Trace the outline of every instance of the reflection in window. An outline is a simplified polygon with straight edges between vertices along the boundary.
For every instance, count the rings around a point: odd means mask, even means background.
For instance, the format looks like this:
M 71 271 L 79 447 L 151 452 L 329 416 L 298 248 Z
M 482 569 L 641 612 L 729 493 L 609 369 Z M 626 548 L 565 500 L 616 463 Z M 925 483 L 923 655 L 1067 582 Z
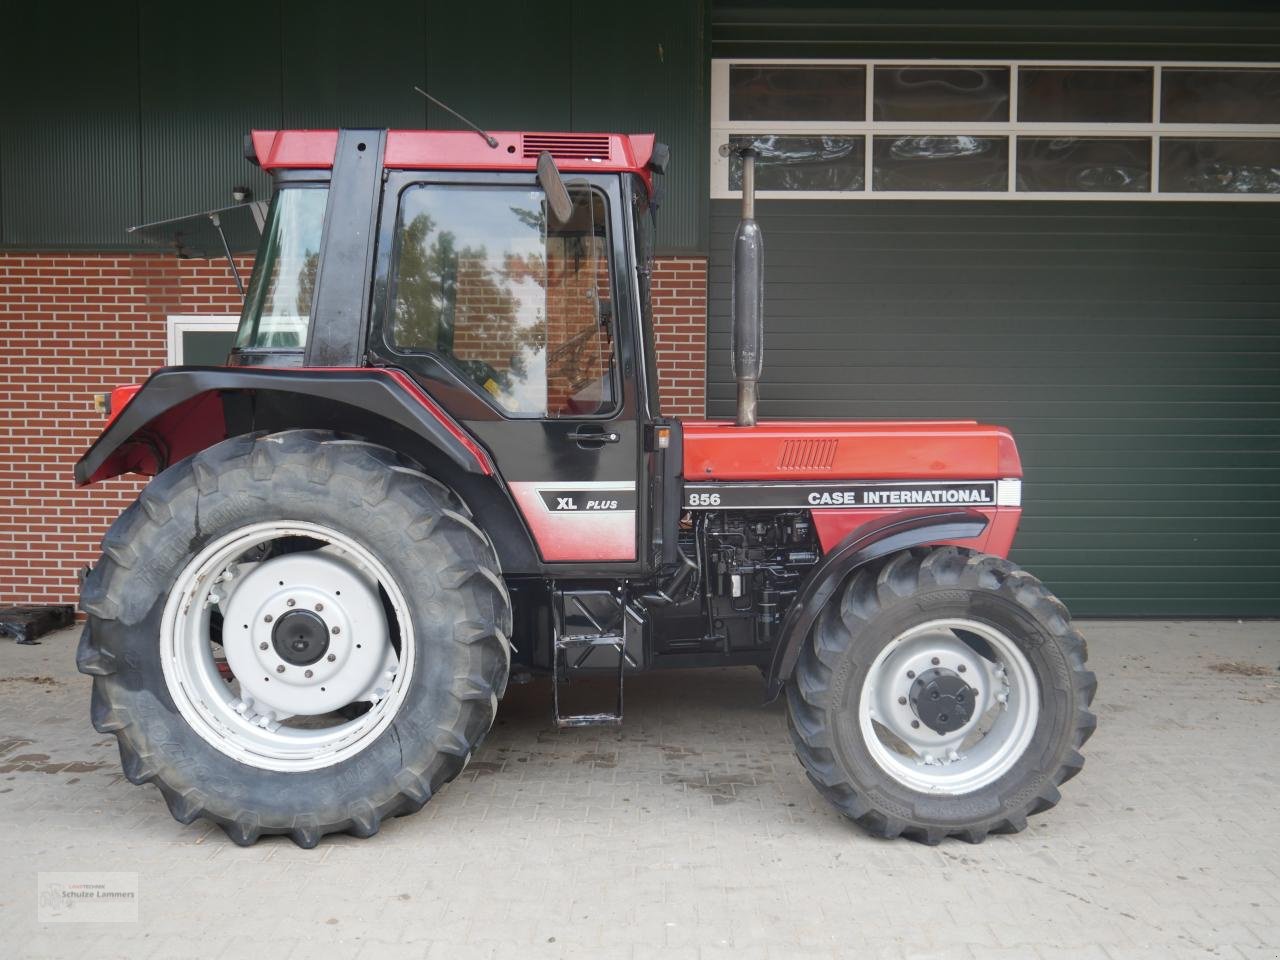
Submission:
M 1142 138 L 1036 137 L 1018 137 L 1017 152 L 1017 189 L 1021 191 L 1115 192 L 1149 192 L 1150 186 L 1151 142 Z
M 1252 194 L 1280 194 L 1280 139 L 1244 138 L 1186 139 L 1165 137 L 1161 139 L 1160 192 Z
M 1001 191 L 1007 190 L 1009 146 L 1007 138 L 940 135 L 875 136 L 873 148 L 873 189 L 877 191 L 956 190 Z
M 244 349 L 300 349 L 305 346 L 318 266 L 328 189 L 295 187 L 281 190 L 273 202 L 254 271 L 245 300 L 245 307 L 236 339 L 236 347 Z
M 823 190 L 834 191 L 863 190 L 865 180 L 865 139 L 861 136 L 762 136 L 734 136 L 730 138 L 731 145 L 737 147 L 753 145 L 758 153 L 755 164 L 756 188 L 760 190 Z M 730 153 L 729 189 L 740 190 L 742 185 L 741 158 L 735 153 Z
M 874 81 L 874 120 L 886 122 L 1002 122 L 1009 120 L 1009 67 L 876 66 Z
M 1242 124 L 1280 124 L 1280 70 L 1241 68 L 1169 68 L 1162 70 L 1161 121 L 1165 123 Z
M 1153 69 L 1148 67 L 1113 68 L 1020 66 L 1018 73 L 1018 120 L 1025 122 L 1102 123 L 1149 123 L 1152 119 L 1153 93 Z
M 861 66 L 733 66 L 729 73 L 729 119 L 752 121 L 796 120 L 819 121 L 860 121 L 864 119 L 866 70 Z
M 574 416 L 608 412 L 614 407 L 613 348 L 611 334 L 611 290 L 604 198 L 594 191 L 575 189 L 573 214 L 567 224 L 552 223 L 541 190 L 502 187 L 422 186 L 405 191 L 398 221 L 394 297 L 388 332 L 392 346 L 407 352 L 432 352 L 493 397 L 499 406 L 513 415 Z

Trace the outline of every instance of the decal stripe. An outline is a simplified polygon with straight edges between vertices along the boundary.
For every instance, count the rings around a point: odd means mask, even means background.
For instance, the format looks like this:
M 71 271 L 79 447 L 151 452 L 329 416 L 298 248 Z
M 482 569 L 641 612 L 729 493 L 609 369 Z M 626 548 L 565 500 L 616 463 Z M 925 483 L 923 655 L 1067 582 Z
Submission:
M 918 481 L 854 483 L 770 482 L 697 482 L 684 484 L 684 509 L 697 510 L 736 509 L 795 509 L 860 508 L 889 509 L 929 506 L 994 506 L 998 504 L 996 480 L 972 481 Z
M 575 482 L 533 481 L 509 481 L 508 485 L 519 509 L 529 526 L 542 558 L 549 562 L 610 561 L 631 561 L 636 559 L 636 484 L 632 481 L 579 481 Z

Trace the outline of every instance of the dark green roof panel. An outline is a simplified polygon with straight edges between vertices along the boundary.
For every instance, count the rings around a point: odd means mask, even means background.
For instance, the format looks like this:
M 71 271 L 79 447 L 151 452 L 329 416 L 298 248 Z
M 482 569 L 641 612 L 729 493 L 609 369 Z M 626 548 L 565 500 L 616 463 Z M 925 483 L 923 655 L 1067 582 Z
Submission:
M 656 133 L 673 147 L 675 162 L 659 240 L 663 251 L 705 250 L 707 128 L 702 4 L 662 0 L 639 11 L 579 4 L 555 7 L 504 0 L 477 6 L 439 0 L 399 0 L 359 5 L 330 0 L 233 0 L 213 6 L 177 7 L 157 0 L 133 4 L 78 9 L 73 22 L 56 6 L 23 5 L 10 12 L 0 39 L 0 75 L 7 91 L 0 121 L 0 248 L 129 249 L 126 226 L 224 205 L 233 186 L 249 185 L 260 198 L 270 189 L 268 179 L 242 159 L 242 135 L 251 128 L 458 125 L 412 91 L 419 84 L 485 127 L 513 129 L 598 129 Z
M 88 5 L 76 9 L 76 29 L 68 30 L 68 10 L 57 4 L 6 5 L 0 37 L 0 79 L 4 89 L 0 197 L 3 203 L 2 225 L 4 245 L 29 247 L 123 245 L 125 227 L 137 222 L 140 209 L 137 24 L 131 15 L 120 16 L 110 4 Z
M 1056 2 L 1009 2 L 974 5 L 906 0 L 898 3 L 811 0 L 803 4 L 715 2 L 712 15 L 712 49 L 714 57 L 807 58 L 981 58 L 1004 59 L 1275 60 L 1280 46 L 1280 15 L 1274 3 L 1245 0 L 1182 2 L 1163 0 Z

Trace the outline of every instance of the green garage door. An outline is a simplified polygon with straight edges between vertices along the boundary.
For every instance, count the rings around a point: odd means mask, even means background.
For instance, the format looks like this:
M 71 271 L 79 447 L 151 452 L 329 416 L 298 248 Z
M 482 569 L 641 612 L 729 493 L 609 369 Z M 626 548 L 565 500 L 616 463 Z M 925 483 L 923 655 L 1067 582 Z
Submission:
M 1280 206 L 1248 203 L 980 202 L 774 200 L 757 203 L 766 247 L 766 346 L 761 415 L 776 418 L 967 418 L 1008 425 L 1017 437 L 1025 466 L 1024 519 L 1013 558 L 1043 577 L 1080 615 L 1280 615 Z M 728 366 L 729 251 L 739 208 L 730 200 L 712 202 L 708 414 L 731 416 L 734 393 Z

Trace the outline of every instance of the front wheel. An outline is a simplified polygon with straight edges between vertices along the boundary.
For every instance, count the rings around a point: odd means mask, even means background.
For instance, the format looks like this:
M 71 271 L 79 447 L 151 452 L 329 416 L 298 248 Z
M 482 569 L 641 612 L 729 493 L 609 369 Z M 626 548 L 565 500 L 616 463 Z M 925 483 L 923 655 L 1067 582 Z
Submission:
M 905 836 L 932 844 L 950 835 L 978 843 L 990 832 L 1015 832 L 1025 827 L 1027 816 L 1052 807 L 1059 799 L 1058 786 L 1082 769 L 1080 749 L 1097 724 L 1089 708 L 1097 684 L 1085 666 L 1085 644 L 1064 607 L 1038 580 L 1001 558 L 945 547 L 904 552 L 855 572 L 820 615 L 788 685 L 788 717 L 798 755 L 813 783 L 842 813 L 879 837 Z
M 175 817 L 185 823 L 201 816 L 220 824 L 237 843 L 248 844 L 264 834 L 283 833 L 307 848 L 331 831 L 370 836 L 384 818 L 416 810 L 460 771 L 490 726 L 509 671 L 510 601 L 491 545 L 455 494 L 386 448 L 317 431 L 291 431 L 272 435 L 234 437 L 179 463 L 158 475 L 105 535 L 102 557 L 84 583 L 81 605 L 89 616 L 77 658 L 81 670 L 94 676 L 91 716 L 96 729 L 117 735 L 125 775 L 134 783 L 156 782 Z

